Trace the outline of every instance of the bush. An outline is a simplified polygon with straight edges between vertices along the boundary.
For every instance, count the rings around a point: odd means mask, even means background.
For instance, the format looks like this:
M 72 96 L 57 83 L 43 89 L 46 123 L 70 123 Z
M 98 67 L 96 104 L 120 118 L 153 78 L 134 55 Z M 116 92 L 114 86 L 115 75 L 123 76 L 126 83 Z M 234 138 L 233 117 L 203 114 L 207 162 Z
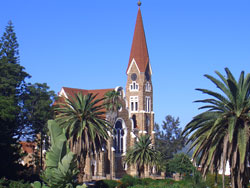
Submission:
M 128 188 L 179 188 L 179 184 L 178 186 L 176 181 L 175 183 L 175 181 L 171 179 L 155 180 L 148 178 L 144 178 L 146 179 L 141 179 L 141 180 L 140 184 L 135 185 Z
M 154 180 L 150 178 L 144 178 L 143 180 L 142 178 L 140 184 L 143 185 L 149 185 L 156 182 L 158 180 Z
M 22 180 L 18 181 L 8 180 L 3 178 L 1 179 L 0 180 L 0 188 L 31 188 L 31 185 L 28 183 L 26 183 Z
M 122 184 L 118 187 L 123 188 L 125 188 L 131 186 L 138 185 L 136 184 L 141 184 L 141 180 L 139 178 L 133 177 L 129 175 L 124 175 L 121 180 Z
M 116 188 L 117 185 L 118 187 L 118 182 L 114 180 L 99 180 L 101 181 L 97 181 L 95 184 L 95 188 Z
M 222 175 L 219 175 L 218 173 L 217 178 L 217 186 L 215 186 L 215 176 L 217 175 L 213 174 L 209 174 L 206 176 L 206 180 L 205 182 L 208 187 L 213 188 L 221 187 L 222 185 Z M 225 176 L 225 186 L 228 187 L 229 187 L 230 179 L 228 176 Z

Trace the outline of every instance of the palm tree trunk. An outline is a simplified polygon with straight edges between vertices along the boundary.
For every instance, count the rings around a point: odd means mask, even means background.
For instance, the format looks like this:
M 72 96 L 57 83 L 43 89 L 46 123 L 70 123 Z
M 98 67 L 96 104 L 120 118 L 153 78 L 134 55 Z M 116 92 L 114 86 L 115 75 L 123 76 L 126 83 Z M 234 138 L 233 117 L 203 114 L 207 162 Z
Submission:
M 79 182 L 83 182 L 84 180 L 85 171 L 86 161 L 86 156 L 84 157 L 79 157 L 78 163 L 79 171 L 78 180 Z
M 228 148 L 227 146 L 229 138 L 229 135 L 228 134 L 224 137 L 223 148 L 222 163 L 223 167 L 222 165 L 223 171 L 222 178 L 223 188 L 225 188 L 225 171 L 226 165 L 227 159 L 226 161 L 227 148 Z
M 141 166 L 137 165 L 137 169 L 136 167 L 138 173 L 138 177 L 141 178 L 141 174 L 140 167 Z
M 240 172 L 238 172 L 237 181 L 237 188 L 242 188 L 241 181 Z
M 115 159 L 114 152 L 112 150 L 113 144 L 113 140 L 112 138 L 113 132 L 111 132 L 110 139 L 109 138 L 110 144 L 109 142 L 110 148 L 109 146 L 110 156 L 110 175 L 111 179 L 114 179 L 116 175 L 115 174 L 115 164 L 114 164 L 115 162 L 114 157 Z M 107 119 L 110 123 L 110 124 L 113 128 L 116 120 L 117 114 L 118 113 L 114 111 L 110 111 L 108 117 L 108 119 Z
M 231 179 L 232 188 L 236 188 L 236 186 L 234 185 L 236 185 L 234 173 L 234 171 L 231 167 L 230 171 Z
M 215 179 L 214 186 L 217 186 L 218 182 L 218 172 L 216 171 L 215 175 Z
M 225 175 L 223 171 L 222 178 L 222 183 L 223 183 L 222 187 L 225 188 Z

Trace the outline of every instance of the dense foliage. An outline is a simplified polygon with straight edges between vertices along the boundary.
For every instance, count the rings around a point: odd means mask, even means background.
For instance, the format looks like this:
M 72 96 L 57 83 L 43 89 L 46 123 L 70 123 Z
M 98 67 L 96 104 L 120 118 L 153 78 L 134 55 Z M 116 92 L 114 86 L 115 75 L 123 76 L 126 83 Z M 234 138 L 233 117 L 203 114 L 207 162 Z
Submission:
M 161 127 L 157 124 L 155 124 L 155 146 L 157 150 L 161 151 L 162 155 L 164 160 L 167 160 L 173 157 L 173 156 L 177 151 L 182 149 L 184 147 L 186 139 L 181 135 L 182 131 L 182 129 L 180 127 L 180 123 L 179 118 L 176 118 L 176 119 L 172 116 L 171 115 L 167 115 L 162 123 Z
M 207 110 L 194 117 L 192 121 L 188 123 L 183 133 L 187 136 L 190 136 L 189 141 L 193 143 L 191 147 L 195 148 L 193 155 L 193 159 L 197 161 L 198 165 L 201 165 L 202 169 L 203 175 L 210 171 L 217 174 L 221 167 L 224 174 L 225 174 L 226 164 L 228 160 L 231 172 L 231 182 L 233 188 L 237 187 L 239 188 L 246 187 L 250 177 L 248 168 L 250 151 L 249 146 L 250 142 L 250 132 L 249 128 L 250 122 L 249 117 L 250 119 L 250 74 L 245 75 L 243 71 L 241 73 L 238 81 L 236 81 L 234 77 L 227 67 L 226 70 L 226 78 L 220 73 L 216 71 L 216 73 L 220 80 L 208 75 L 204 75 L 215 84 L 220 91 L 216 92 L 206 89 L 196 89 L 210 96 L 207 99 L 195 101 L 204 104 L 200 109 L 207 109 Z
M 12 22 L 9 22 L 0 40 L 0 128 L 0 148 L 1 152 L 0 159 L 0 177 L 5 177 L 9 179 L 18 179 L 20 176 L 20 172 L 24 168 L 19 164 L 22 157 L 20 153 L 21 151 L 20 139 L 25 140 L 34 136 L 38 131 L 36 131 L 45 127 L 44 121 L 48 119 L 50 115 L 44 113 L 50 112 L 52 101 L 52 92 L 48 91 L 49 87 L 45 84 L 28 84 L 27 79 L 31 77 L 20 64 L 18 45 L 17 39 Z M 38 87 L 45 89 L 44 94 L 48 96 L 46 99 L 38 95 Z M 40 122 L 40 124 L 35 125 L 34 122 Z M 38 112 L 35 108 L 41 108 Z M 42 108 L 46 105 L 46 109 Z M 32 116 L 32 123 L 30 120 Z
M 29 183 L 25 183 L 23 180 L 17 181 L 12 180 L 8 180 L 4 178 L 0 179 L 0 188 L 31 188 L 31 185 Z
M 155 179 L 147 178 L 142 179 L 144 178 L 133 177 L 129 175 L 124 175 L 122 179 L 118 181 L 110 180 L 101 180 L 96 182 L 95 187 L 96 188 L 207 188 L 207 184 L 201 180 L 200 180 L 198 184 L 193 182 L 192 177 L 190 178 L 179 181 L 178 182 L 171 179 L 153 180 Z
M 23 92 L 23 88 L 25 85 L 25 78 L 30 76 L 24 71 L 24 67 L 20 66 L 19 57 L 18 45 L 16 35 L 14 31 L 14 28 L 11 22 L 9 22 L 2 37 L 0 41 L 0 128 L 0 149 L 1 153 L 0 158 L 0 177 L 6 176 L 5 177 L 14 179 L 18 177 L 17 171 L 21 169 L 21 166 L 17 163 L 20 158 L 20 145 L 18 144 L 18 140 L 21 134 L 22 125 L 21 125 L 19 116 L 20 112 L 20 96 Z
M 54 101 L 55 95 L 54 91 L 49 90 L 49 86 L 45 83 L 42 84 L 38 83 L 33 84 L 28 84 L 25 89 L 25 92 L 21 95 L 22 101 L 22 108 L 20 116 L 21 116 L 24 127 L 22 130 L 23 139 L 27 139 L 32 141 L 36 141 L 37 145 L 37 150 L 35 153 L 36 162 L 35 160 L 36 167 L 41 167 L 38 169 L 43 169 L 43 155 L 42 150 L 47 149 L 48 141 L 48 136 L 47 132 L 48 132 L 47 124 L 48 120 L 53 118 L 53 110 L 52 105 Z
M 46 169 L 43 174 L 42 176 L 42 180 L 50 187 L 64 188 L 69 187 L 73 187 L 73 186 L 76 182 L 78 172 L 77 167 L 76 155 L 72 153 L 67 145 L 67 140 L 64 132 L 54 120 L 50 120 L 48 121 L 48 125 L 51 141 L 51 146 L 49 150 L 46 155 Z
M 115 188 L 120 184 L 116 181 L 114 180 L 99 180 L 101 181 L 97 181 L 95 184 L 95 188 Z
M 173 158 L 168 161 L 168 170 L 173 173 L 177 173 L 184 174 L 188 175 L 192 173 L 194 168 L 195 168 L 191 162 L 189 157 L 183 153 L 179 153 L 181 154 L 176 154 Z

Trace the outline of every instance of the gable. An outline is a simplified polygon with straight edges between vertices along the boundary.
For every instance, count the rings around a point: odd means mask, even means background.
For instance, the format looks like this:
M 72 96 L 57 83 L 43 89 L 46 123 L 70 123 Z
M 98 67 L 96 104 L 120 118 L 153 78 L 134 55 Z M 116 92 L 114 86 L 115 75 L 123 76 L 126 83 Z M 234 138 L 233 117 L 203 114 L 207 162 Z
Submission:
M 130 66 L 129 66 L 126 74 L 129 74 L 133 66 L 135 66 L 139 74 L 140 71 L 138 66 L 134 58 L 133 57 L 131 64 L 130 62 Z

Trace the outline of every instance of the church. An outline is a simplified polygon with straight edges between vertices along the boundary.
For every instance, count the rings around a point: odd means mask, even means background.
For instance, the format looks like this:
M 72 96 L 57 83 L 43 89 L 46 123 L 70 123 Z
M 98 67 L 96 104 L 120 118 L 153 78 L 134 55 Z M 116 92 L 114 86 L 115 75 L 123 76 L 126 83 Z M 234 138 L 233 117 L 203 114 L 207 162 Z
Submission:
M 136 167 L 132 165 L 128 166 L 124 161 L 127 149 L 133 146 L 139 135 L 146 134 L 150 135 L 154 144 L 154 123 L 153 100 L 152 69 L 150 63 L 149 55 L 146 40 L 141 11 L 141 3 L 139 0 L 138 5 L 138 10 L 129 60 L 126 72 L 127 76 L 127 81 L 125 90 L 124 88 L 119 86 L 112 89 L 103 89 L 91 90 L 63 87 L 59 93 L 59 96 L 67 97 L 76 93 L 81 92 L 85 94 L 91 93 L 96 94 L 100 97 L 104 96 L 106 92 L 113 90 L 119 91 L 121 96 L 121 106 L 116 115 L 113 127 L 116 130 L 115 135 L 111 136 L 108 142 L 107 148 L 101 152 L 101 153 L 96 159 L 87 158 L 85 170 L 85 179 L 101 179 L 105 178 L 110 179 L 120 178 L 125 174 L 129 174 L 133 176 L 137 175 Z M 153 173 L 154 169 L 147 167 L 145 170 L 145 176 L 150 177 Z M 106 120 L 110 114 L 109 114 L 107 111 L 106 116 Z

